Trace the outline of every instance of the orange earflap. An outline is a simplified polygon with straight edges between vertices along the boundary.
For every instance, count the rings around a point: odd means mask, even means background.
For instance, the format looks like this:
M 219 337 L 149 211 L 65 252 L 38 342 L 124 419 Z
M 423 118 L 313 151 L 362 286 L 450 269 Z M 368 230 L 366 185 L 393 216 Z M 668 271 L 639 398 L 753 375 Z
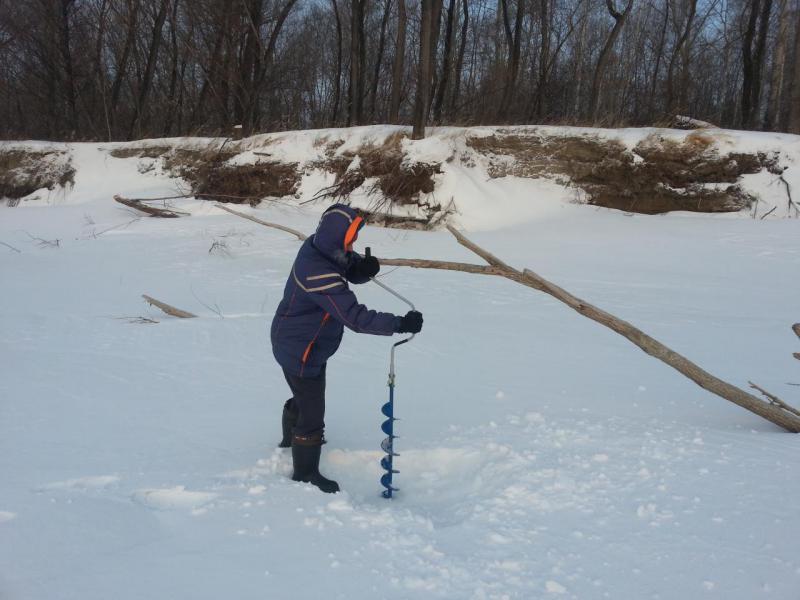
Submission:
M 362 217 L 358 216 L 354 218 L 347 231 L 344 238 L 344 249 L 347 251 L 352 251 L 352 246 L 354 242 L 357 238 L 358 232 L 361 226 L 363 221 Z

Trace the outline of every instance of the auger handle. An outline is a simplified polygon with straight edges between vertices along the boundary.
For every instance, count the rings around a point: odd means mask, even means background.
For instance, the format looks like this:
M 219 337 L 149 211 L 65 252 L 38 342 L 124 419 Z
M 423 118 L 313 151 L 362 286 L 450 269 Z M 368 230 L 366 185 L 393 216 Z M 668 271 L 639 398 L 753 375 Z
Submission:
M 412 311 L 415 311 L 416 309 L 413 303 L 380 281 L 372 277 L 371 281 L 378 285 L 385 290 L 399 299 L 410 307 Z M 395 374 L 394 363 L 394 359 L 395 351 L 398 346 L 409 342 L 414 339 L 416 334 L 411 334 L 411 336 L 394 344 L 392 348 L 390 362 L 390 382 L 393 383 Z M 371 247 L 365 247 L 365 257 L 371 257 Z

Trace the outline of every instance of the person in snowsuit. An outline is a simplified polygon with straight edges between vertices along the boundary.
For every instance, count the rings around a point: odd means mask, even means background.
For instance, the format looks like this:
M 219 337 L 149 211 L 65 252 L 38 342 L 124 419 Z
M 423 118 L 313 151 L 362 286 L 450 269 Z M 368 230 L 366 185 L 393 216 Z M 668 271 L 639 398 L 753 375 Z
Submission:
M 271 326 L 271 340 L 274 357 L 282 368 L 293 397 L 284 404 L 282 419 L 283 437 L 279 447 L 292 447 L 293 480 L 312 483 L 324 492 L 339 492 L 339 484 L 319 474 L 319 463 L 324 434 L 326 363 L 339 347 L 345 326 L 358 333 L 390 336 L 395 333 L 418 333 L 422 327 L 422 314 L 411 310 L 404 316 L 374 311 L 359 303 L 348 283 L 359 284 L 367 282 L 379 272 L 379 260 L 371 256 L 364 257 L 353 251 L 353 245 L 364 222 L 355 210 L 345 205 L 335 204 L 324 212 L 315 233 L 304 242 L 297 255 Z

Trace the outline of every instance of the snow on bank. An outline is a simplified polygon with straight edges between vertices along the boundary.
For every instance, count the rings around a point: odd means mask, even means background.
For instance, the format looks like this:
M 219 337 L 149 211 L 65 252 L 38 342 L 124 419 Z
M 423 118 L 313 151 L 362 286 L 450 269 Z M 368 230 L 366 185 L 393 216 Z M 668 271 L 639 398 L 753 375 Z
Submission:
M 579 139 L 620 142 L 637 159 L 635 148 L 651 139 L 680 144 L 698 135 L 718 153 L 777 156 L 783 175 L 762 171 L 740 177 L 742 191 L 758 199 L 753 211 L 743 211 L 740 216 L 779 218 L 800 216 L 800 201 L 789 203 L 790 190 L 800 190 L 800 136 L 712 129 L 702 133 L 652 128 L 616 129 L 540 126 L 518 126 L 514 127 L 431 128 L 425 140 L 400 140 L 405 165 L 435 165 L 441 172 L 433 176 L 434 192 L 422 193 L 415 204 L 393 206 L 393 215 L 412 219 L 427 218 L 434 207 L 454 223 L 470 230 L 492 230 L 557 214 L 570 204 L 584 202 L 586 194 L 571 185 L 563 174 L 554 173 L 525 177 L 494 177 L 489 174 L 491 166 L 503 157 L 488 157 L 471 147 L 470 140 L 508 134 L 538 139 Z M 238 167 L 270 162 L 297 166 L 300 176 L 296 194 L 279 199 L 282 203 L 305 204 L 334 182 L 334 174 L 322 168 L 326 161 L 352 155 L 365 148 L 380 147 L 409 132 L 400 126 L 368 126 L 355 128 L 284 132 L 259 135 L 237 142 L 219 138 L 170 138 L 121 143 L 87 144 L 63 144 L 40 142 L 0 142 L 0 150 L 67 151 L 77 174 L 73 186 L 37 191 L 22 200 L 23 205 L 85 202 L 97 198 L 109 199 L 115 194 L 151 197 L 179 195 L 190 191 L 190 185 L 165 168 L 158 154 L 172 150 L 185 151 L 213 150 L 212 154 L 233 153 L 225 164 Z M 375 180 L 369 179 L 352 193 L 350 200 L 356 206 L 369 209 L 376 201 L 369 189 Z M 728 184 L 706 184 L 704 188 L 723 190 Z M 357 167 L 358 157 L 349 168 Z
M 0 206 L 0 240 L 20 251 L 0 245 L 0 478 L 0 595 L 11 600 L 175 598 L 510 599 L 794 598 L 800 585 L 797 458 L 800 439 L 700 389 L 618 337 L 549 298 L 505 280 L 459 273 L 384 269 L 384 281 L 413 300 L 425 314 L 425 331 L 398 351 L 396 483 L 402 490 L 391 503 L 380 497 L 380 407 L 387 397 L 388 339 L 348 333 L 330 366 L 323 471 L 340 482 L 344 491 L 332 497 L 290 480 L 291 456 L 279 448 L 280 411 L 289 391 L 270 353 L 267 330 L 299 244 L 291 236 L 235 217 L 194 199 L 174 201 L 192 217 L 166 220 L 136 217 L 108 199 L 123 186 L 134 197 L 174 195 L 176 181 L 156 172 L 138 173 L 147 160 L 113 158 L 93 145 L 77 146 L 76 159 L 89 167 L 70 194 L 45 205 Z M 518 183 L 508 179 L 465 183 L 484 186 L 485 202 L 463 209 L 475 228 L 474 240 L 515 266 L 531 268 L 582 297 L 626 319 L 738 386 L 752 379 L 797 406 L 797 340 L 788 327 L 797 320 L 798 277 L 800 220 L 666 216 L 646 217 L 559 202 L 554 189 L 539 212 L 524 213 L 512 225 L 494 213 Z M 358 242 L 381 256 L 476 260 L 447 233 L 365 228 Z M 312 232 L 318 207 L 272 201 L 250 211 L 264 219 Z M 356 287 L 360 299 L 373 307 L 399 312 L 405 307 L 375 286 Z M 171 319 L 141 301 L 143 292 L 200 315 L 192 320 Z M 446 153 L 438 142 L 428 142 L 426 156 Z M 28 236 L 61 241 L 44 247 Z

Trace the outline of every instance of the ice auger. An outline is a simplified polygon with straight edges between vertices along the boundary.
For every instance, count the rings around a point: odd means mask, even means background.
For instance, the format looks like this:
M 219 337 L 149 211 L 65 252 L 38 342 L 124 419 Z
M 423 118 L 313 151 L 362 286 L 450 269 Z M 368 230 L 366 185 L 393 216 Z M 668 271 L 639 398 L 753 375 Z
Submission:
M 391 499 L 393 494 L 398 488 L 393 487 L 393 474 L 398 473 L 393 467 L 393 458 L 400 455 L 394 452 L 393 442 L 395 438 L 393 424 L 396 419 L 394 415 L 395 362 L 395 353 L 398 346 L 408 343 L 416 336 L 411 333 L 411 336 L 393 344 L 390 355 L 390 367 L 388 379 L 389 399 L 382 407 L 381 412 L 388 418 L 381 424 L 381 429 L 387 436 L 381 443 L 381 448 L 387 454 L 381 460 L 381 467 L 387 472 L 381 477 L 380 482 L 385 489 L 382 493 L 384 498 Z M 407 299 L 373 277 L 372 281 L 411 307 L 411 310 L 416 310 L 415 306 Z M 368 246 L 365 250 L 365 256 L 370 257 L 371 251 Z

